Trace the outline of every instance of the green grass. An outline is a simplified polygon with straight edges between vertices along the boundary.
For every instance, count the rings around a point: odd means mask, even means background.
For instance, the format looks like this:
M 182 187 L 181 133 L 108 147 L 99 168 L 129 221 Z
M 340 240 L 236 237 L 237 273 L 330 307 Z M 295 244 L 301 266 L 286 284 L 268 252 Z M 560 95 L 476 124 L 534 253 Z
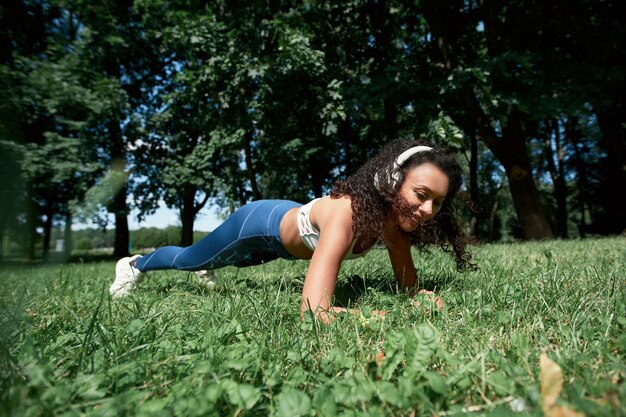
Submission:
M 457 275 L 452 261 L 438 251 L 413 256 L 425 287 L 437 291 L 447 304 L 441 313 L 408 307 L 408 297 L 396 293 L 386 252 L 374 250 L 363 259 L 344 263 L 337 292 L 337 304 L 363 308 L 363 317 L 344 315 L 328 326 L 299 318 L 299 298 L 307 262 L 276 261 L 259 267 L 217 270 L 218 284 L 212 292 L 204 289 L 190 273 L 171 271 L 150 274 L 133 295 L 121 301 L 111 299 L 107 291 L 114 267 L 113 262 L 1 268 L 0 327 L 1 336 L 0 414 L 17 416 L 74 415 L 116 416 L 297 415 L 410 415 L 541 416 L 539 357 L 544 351 L 561 367 L 566 381 L 559 402 L 590 416 L 625 416 L 626 387 L 626 239 L 611 239 L 484 246 L 474 250 L 480 271 Z M 390 310 L 384 320 L 366 316 L 371 308 Z M 385 358 L 378 367 L 374 356 L 383 350 Z

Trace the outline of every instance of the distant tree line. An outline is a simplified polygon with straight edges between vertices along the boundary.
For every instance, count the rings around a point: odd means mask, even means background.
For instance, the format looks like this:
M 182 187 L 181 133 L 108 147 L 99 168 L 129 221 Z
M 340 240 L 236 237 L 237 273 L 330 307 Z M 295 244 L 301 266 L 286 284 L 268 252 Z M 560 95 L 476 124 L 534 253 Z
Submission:
M 5 0 L 0 6 L 0 242 L 9 241 L 34 258 L 39 244 L 44 256 L 50 251 L 53 223 L 63 222 L 65 242 L 72 242 L 71 224 L 91 220 L 106 228 L 109 213 L 114 214 L 114 256 L 127 255 L 130 241 L 127 216 L 134 207 L 143 218 L 156 210 L 161 201 L 181 214 L 180 245 L 193 242 L 193 224 L 199 211 L 209 203 L 226 214 L 255 198 L 287 198 L 302 201 L 325 194 L 335 180 L 351 174 L 384 143 L 396 137 L 423 136 L 457 150 L 467 172 L 466 191 L 472 210 L 461 209 L 473 234 L 481 240 L 563 238 L 622 232 L 626 227 L 626 187 L 625 30 L 619 1 L 484 1 L 315 0 L 303 1 L 55 0 Z
M 181 232 L 181 227 L 171 225 L 163 228 L 149 227 L 142 227 L 136 230 L 130 230 L 129 246 L 134 251 L 148 251 L 158 247 L 170 245 L 179 245 Z M 105 254 L 109 254 L 115 243 L 115 231 L 111 229 L 87 228 L 82 229 L 73 230 L 71 234 L 72 249 L 74 253 L 82 253 L 90 251 L 101 251 Z M 51 246 L 50 251 L 54 252 L 60 250 L 65 251 L 65 242 L 66 236 L 63 230 L 55 227 L 51 233 Z M 20 246 L 5 244 L 5 254 L 14 256 L 19 254 Z M 209 232 L 198 231 L 194 231 L 193 236 L 193 241 L 196 242 L 206 236 Z M 41 250 L 42 241 L 36 243 L 36 250 Z
M 145 227 L 130 231 L 130 246 L 134 251 L 151 250 L 158 247 L 173 245 L 179 245 L 180 241 L 181 230 L 181 226 L 168 226 L 163 228 Z M 113 248 L 115 240 L 115 235 L 113 230 L 109 229 L 100 229 L 89 228 L 85 229 L 72 231 L 73 250 L 77 251 L 85 251 L 101 249 L 107 250 Z M 208 234 L 207 232 L 195 231 L 193 235 L 193 242 L 197 241 Z M 62 234 L 57 237 L 62 240 Z

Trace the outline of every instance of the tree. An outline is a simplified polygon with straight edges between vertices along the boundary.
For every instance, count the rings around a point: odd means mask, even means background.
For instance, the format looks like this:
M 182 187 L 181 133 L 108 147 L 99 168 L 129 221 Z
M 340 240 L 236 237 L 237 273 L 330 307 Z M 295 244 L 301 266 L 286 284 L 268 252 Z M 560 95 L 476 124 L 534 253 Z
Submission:
M 85 29 L 82 33 L 80 55 L 84 66 L 94 73 L 102 74 L 108 80 L 124 92 L 125 101 L 116 107 L 109 107 L 107 112 L 101 115 L 101 123 L 94 131 L 92 147 L 97 150 L 108 169 L 119 173 L 118 178 L 129 177 L 128 154 L 131 144 L 127 141 L 136 134 L 130 130 L 137 126 L 127 122 L 137 114 L 141 115 L 150 105 L 154 94 L 152 90 L 157 81 L 161 77 L 166 57 L 159 53 L 160 42 L 155 30 L 149 25 L 154 24 L 158 26 L 162 12 L 160 3 L 154 4 L 124 0 L 104 1 L 78 1 L 70 3 L 73 11 Z M 128 184 L 124 183 L 118 189 L 106 208 L 115 215 L 115 239 L 114 256 L 119 257 L 128 255 L 129 235 L 127 216 L 129 211 L 127 200 Z
M 529 71 L 520 78 L 512 79 L 511 68 L 529 69 L 528 57 L 521 53 L 516 54 L 512 40 L 517 38 L 516 27 L 504 26 L 502 22 L 513 14 L 521 13 L 524 18 L 516 15 L 517 20 L 528 21 L 530 16 L 514 6 L 504 8 L 492 2 L 484 2 L 475 10 L 469 10 L 460 2 L 439 3 L 423 2 L 423 12 L 440 51 L 440 60 L 446 70 L 448 80 L 461 76 L 461 82 L 455 81 L 454 92 L 463 98 L 467 112 L 470 116 L 482 140 L 502 164 L 506 171 L 512 198 L 526 237 L 530 239 L 545 239 L 553 236 L 548 220 L 544 213 L 533 177 L 526 142 L 531 134 L 527 129 L 529 116 L 520 100 L 526 92 L 521 85 L 515 85 L 515 80 L 526 82 L 527 86 L 533 87 L 533 74 Z M 484 24 L 483 38 L 476 30 L 480 21 Z M 489 70 L 489 80 L 484 75 L 485 70 Z M 501 103 L 495 106 L 480 102 Z
M 544 133 L 544 140 L 545 158 L 547 165 L 553 184 L 557 207 L 556 214 L 556 235 L 562 238 L 568 238 L 568 221 L 567 196 L 568 192 L 566 187 L 565 168 L 565 153 L 563 147 L 564 146 L 561 135 L 561 127 L 559 119 L 547 120 L 543 123 Z
M 3 222 L 1 231 L 6 232 L 6 226 L 10 226 L 15 237 L 25 237 L 23 242 L 28 257 L 33 259 L 35 255 L 35 244 L 39 214 L 34 202 L 35 197 L 30 186 L 22 175 L 21 164 L 22 146 L 26 143 L 42 143 L 44 124 L 37 120 L 38 114 L 30 111 L 24 92 L 27 74 L 19 63 L 22 57 L 40 57 L 45 58 L 52 30 L 52 23 L 59 13 L 56 7 L 45 7 L 39 2 L 7 1 L 0 5 L 0 51 L 1 80 L 0 87 L 3 99 L 0 109 L 0 138 L 3 142 L 3 150 L 9 151 L 3 155 L 15 157 L 4 167 L 11 168 L 7 176 L 2 178 L 2 189 L 11 190 Z M 15 163 L 20 163 L 19 169 Z
M 484 211 L 473 215 L 472 230 L 478 237 L 516 236 L 521 227 L 524 237 L 539 239 L 566 233 L 573 219 L 583 232 L 621 232 L 624 207 L 608 198 L 624 186 L 623 51 L 615 46 L 625 30 L 616 18 L 617 2 L 565 1 L 461 2 L 346 1 L 270 2 L 261 0 L 207 2 L 124 0 L 7 1 L 1 6 L 0 45 L 5 46 L 0 56 L 2 148 L 13 155 L 6 172 L 18 169 L 25 177 L 4 188 L 18 197 L 0 210 L 0 235 L 27 224 L 30 232 L 12 235 L 30 237 L 31 254 L 37 225 L 48 231 L 53 219 L 63 216 L 67 227 L 72 224 L 72 206 L 86 198 L 92 206 L 105 205 L 116 218 L 115 256 L 125 256 L 129 243 L 127 215 L 133 204 L 146 216 L 162 202 L 180 211 L 182 245 L 192 244 L 194 218 L 207 203 L 217 204 L 225 214 L 255 198 L 289 198 L 302 201 L 325 194 L 336 179 L 351 174 L 385 142 L 395 137 L 428 135 L 434 140 L 467 153 L 470 199 Z M 508 219 L 515 210 L 519 221 Z
M 180 210 L 182 226 L 181 245 L 186 246 L 193 243 L 193 221 L 213 193 L 214 186 L 226 170 L 238 170 L 236 148 L 232 145 L 240 141 L 241 133 L 236 128 L 226 129 L 219 124 L 220 102 L 215 85 L 223 82 L 219 75 L 227 49 L 227 40 L 220 32 L 222 26 L 213 21 L 210 13 L 197 15 L 195 11 L 176 10 L 171 13 L 169 24 L 163 31 L 165 45 L 177 58 L 165 69 L 169 76 L 160 87 L 163 95 L 154 98 L 160 103 L 148 120 L 147 132 L 136 154 L 136 173 L 144 179 L 136 188 L 138 204 L 143 216 L 155 210 L 161 197 L 170 208 L 175 207 Z
M 58 214 L 64 216 L 66 228 L 65 235 L 67 256 L 71 248 L 72 205 L 81 200 L 85 192 L 95 181 L 102 169 L 97 160 L 96 150 L 89 146 L 90 130 L 97 125 L 102 114 L 119 99 L 106 81 L 101 79 L 89 80 L 81 68 L 80 62 L 74 54 L 58 53 L 57 57 L 43 61 L 37 60 L 26 60 L 22 66 L 29 69 L 23 73 L 28 74 L 24 97 L 32 101 L 31 111 L 39 115 L 39 120 L 44 120 L 43 131 L 44 140 L 40 143 L 27 143 L 24 151 L 23 169 L 28 179 L 33 196 L 45 217 L 44 228 L 44 258 L 48 254 L 50 243 L 51 229 L 54 216 Z

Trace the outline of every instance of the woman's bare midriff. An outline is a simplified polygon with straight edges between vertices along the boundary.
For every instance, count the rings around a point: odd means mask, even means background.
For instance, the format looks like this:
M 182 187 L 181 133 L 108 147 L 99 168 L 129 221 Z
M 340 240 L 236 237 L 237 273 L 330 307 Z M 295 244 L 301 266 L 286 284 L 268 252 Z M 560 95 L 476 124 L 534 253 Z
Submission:
M 299 207 L 297 207 L 289 210 L 283 217 L 280 224 L 279 230 L 281 242 L 287 251 L 296 258 L 303 259 L 311 259 L 313 253 L 303 242 L 300 236 L 297 221 Z
M 305 245 L 300 236 L 298 225 L 299 208 L 292 208 L 284 215 L 280 225 L 280 237 L 284 247 L 290 254 L 300 259 L 311 259 L 313 252 Z M 340 210 L 350 209 L 350 203 L 349 198 L 333 199 L 326 197 L 316 202 L 310 213 L 310 218 L 313 224 L 317 223 L 316 219 L 329 213 L 335 213 Z M 355 254 L 367 249 L 375 243 L 376 239 L 358 239 L 353 249 Z

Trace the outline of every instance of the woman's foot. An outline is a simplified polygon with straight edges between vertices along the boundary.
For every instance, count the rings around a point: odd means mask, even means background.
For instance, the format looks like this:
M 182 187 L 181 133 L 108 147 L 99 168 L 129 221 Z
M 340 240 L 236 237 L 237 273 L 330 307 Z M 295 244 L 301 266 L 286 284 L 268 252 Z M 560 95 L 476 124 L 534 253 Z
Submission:
M 129 294 L 143 278 L 145 274 L 137 269 L 134 265 L 136 260 L 142 257 L 141 255 L 135 255 L 131 257 L 124 257 L 117 262 L 115 271 L 116 273 L 116 277 L 109 290 L 111 295 L 114 297 L 123 297 Z

